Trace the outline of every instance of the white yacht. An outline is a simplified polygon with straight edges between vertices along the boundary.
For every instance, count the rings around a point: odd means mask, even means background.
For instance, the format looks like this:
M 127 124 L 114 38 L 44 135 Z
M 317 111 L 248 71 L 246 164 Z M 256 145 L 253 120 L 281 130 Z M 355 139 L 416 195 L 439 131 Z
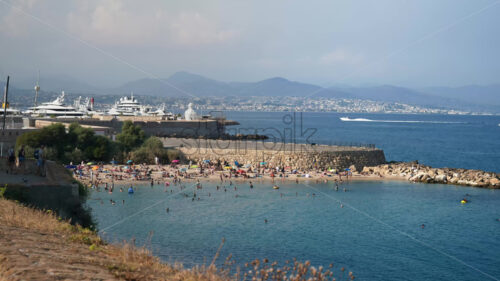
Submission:
M 165 103 L 162 103 L 157 109 L 157 110 L 151 112 L 151 115 L 156 116 L 165 116 L 167 120 L 175 120 L 176 118 L 176 117 L 172 112 L 168 112 L 166 111 L 166 107 Z
M 126 96 L 119 99 L 107 113 L 110 115 L 134 116 L 150 115 L 152 110 L 151 106 L 144 106 L 140 104 L 136 98 L 135 99 L 132 92 L 130 97 Z
M 119 99 L 106 114 L 111 115 L 118 116 L 116 115 L 127 116 L 165 116 L 169 119 L 173 119 L 175 118 L 174 114 L 165 111 L 165 104 L 163 104 L 155 110 L 150 106 L 140 104 L 137 99 L 133 96 L 132 92 L 130 97 L 126 96 Z
M 73 106 L 67 105 L 64 103 L 65 95 L 64 91 L 62 91 L 61 95 L 57 97 L 54 101 L 49 102 L 45 102 L 37 106 L 31 107 L 23 113 L 34 116 L 45 117 L 55 117 L 59 118 L 70 117 L 82 117 L 86 115 L 86 113 L 77 109 Z

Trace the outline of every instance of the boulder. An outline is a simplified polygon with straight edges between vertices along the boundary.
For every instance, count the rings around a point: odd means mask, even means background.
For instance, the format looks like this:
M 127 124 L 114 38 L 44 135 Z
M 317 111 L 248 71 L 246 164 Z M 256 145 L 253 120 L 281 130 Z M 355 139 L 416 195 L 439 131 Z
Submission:
M 489 185 L 496 187 L 500 187 L 500 179 L 496 178 L 491 178 L 489 181 Z
M 435 176 L 434 180 L 439 183 L 447 183 L 447 176 L 443 174 L 438 174 L 440 175 Z
M 354 165 L 350 165 L 352 166 L 349 166 L 350 171 L 354 173 L 355 172 L 357 172 L 356 166 Z

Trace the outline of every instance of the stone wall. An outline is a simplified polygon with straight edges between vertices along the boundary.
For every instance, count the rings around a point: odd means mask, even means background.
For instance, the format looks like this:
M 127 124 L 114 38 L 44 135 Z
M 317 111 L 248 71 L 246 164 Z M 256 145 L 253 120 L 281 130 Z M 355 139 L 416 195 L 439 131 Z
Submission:
M 357 147 L 333 146 L 325 146 L 321 145 L 317 146 L 302 144 L 289 144 L 265 142 L 237 141 L 201 140 L 184 140 L 176 143 L 165 139 L 164 144 L 169 147 L 176 147 L 182 151 L 186 158 L 195 162 L 199 162 L 205 160 L 215 161 L 220 160 L 221 162 L 226 161 L 232 165 L 236 160 L 241 165 L 249 164 L 255 167 L 262 162 L 266 162 L 271 167 L 282 166 L 300 170 L 323 169 L 333 168 L 338 169 L 344 169 L 353 166 L 358 170 L 362 170 L 366 166 L 372 166 L 386 163 L 384 152 L 380 149 Z
M 24 171 L 22 174 L 18 169 L 17 174 L 6 174 L 7 166 L 7 159 L 1 157 L 0 162 L 0 187 L 6 186 L 5 197 L 12 200 L 17 200 L 25 204 L 41 209 L 48 209 L 56 211 L 59 216 L 66 220 L 70 219 L 75 223 L 86 225 L 90 223 L 90 218 L 82 205 L 84 199 L 80 197 L 80 193 L 78 184 L 74 183 L 73 179 L 63 166 L 51 161 L 46 161 L 45 164 L 46 177 L 41 177 L 36 175 L 36 161 L 32 159 L 26 159 Z

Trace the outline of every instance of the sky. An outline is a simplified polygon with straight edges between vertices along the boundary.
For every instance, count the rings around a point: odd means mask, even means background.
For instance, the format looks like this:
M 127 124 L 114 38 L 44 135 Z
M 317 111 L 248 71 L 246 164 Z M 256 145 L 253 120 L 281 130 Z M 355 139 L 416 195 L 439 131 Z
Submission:
M 0 0 L 0 80 L 10 74 L 12 80 L 36 79 L 38 70 L 45 76 L 68 76 L 101 87 L 110 87 L 141 78 L 165 78 L 178 71 L 187 71 L 223 81 L 255 81 L 273 77 L 284 77 L 291 80 L 317 84 L 322 86 L 388 84 L 412 87 L 500 84 L 500 0 L 351 0 L 295 1 L 185 0 L 181 1 L 147 0 L 140 1 L 96 0 Z

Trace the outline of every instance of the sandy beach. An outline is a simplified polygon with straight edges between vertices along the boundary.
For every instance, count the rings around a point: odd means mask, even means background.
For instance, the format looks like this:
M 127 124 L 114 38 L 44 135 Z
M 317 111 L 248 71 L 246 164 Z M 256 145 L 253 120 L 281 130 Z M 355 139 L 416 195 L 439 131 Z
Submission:
M 259 182 L 267 182 L 278 185 L 281 182 L 313 182 L 317 183 L 328 182 L 337 182 L 340 184 L 347 181 L 369 181 L 392 180 L 406 180 L 406 178 L 395 176 L 364 175 L 354 171 L 301 171 L 263 167 L 256 169 L 249 168 L 233 169 L 217 169 L 213 166 L 206 165 L 201 168 L 197 165 L 189 167 L 189 165 L 77 165 L 79 166 L 69 168 L 73 171 L 73 176 L 80 181 L 90 187 L 99 187 L 119 185 L 141 185 L 153 183 L 167 186 L 185 182 L 211 182 L 249 184 Z

